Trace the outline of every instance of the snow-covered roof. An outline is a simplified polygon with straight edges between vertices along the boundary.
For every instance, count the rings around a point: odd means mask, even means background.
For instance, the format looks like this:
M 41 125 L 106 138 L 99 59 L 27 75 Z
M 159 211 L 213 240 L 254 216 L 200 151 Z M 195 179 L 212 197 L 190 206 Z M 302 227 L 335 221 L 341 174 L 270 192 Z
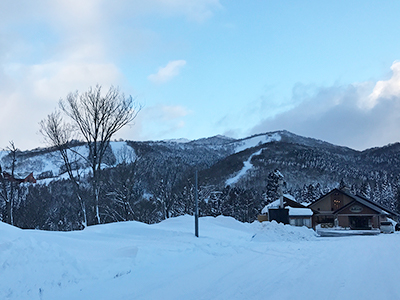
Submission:
M 267 214 L 268 212 L 268 208 L 269 210 L 268 206 L 269 205 L 265 206 L 261 211 L 261 214 Z
M 289 194 L 283 194 L 284 198 L 286 198 L 290 200 L 294 201 L 298 202 L 297 201 L 294 196 L 293 196 Z
M 278 200 L 276 200 L 272 202 L 265 206 L 266 209 L 273 208 L 279 208 L 280 202 L 279 198 Z
M 295 208 L 287 205 L 286 201 L 284 200 L 287 199 L 296 202 L 296 200 L 292 195 L 288 194 L 284 194 L 283 197 L 284 195 L 283 203 L 284 201 L 284 207 L 289 209 L 289 216 L 312 216 L 313 214 L 312 210 L 308 208 Z M 268 209 L 274 209 L 279 208 L 280 203 L 280 199 L 278 199 L 274 201 L 265 206 L 260 213 L 264 214 L 268 213 Z
M 289 209 L 289 216 L 312 216 L 313 214 L 312 210 L 308 208 L 294 208 L 289 206 L 285 207 Z
M 265 209 L 272 208 L 279 208 L 280 203 L 280 199 L 278 199 L 268 204 L 263 210 Z M 288 194 L 283 194 L 283 201 L 285 206 L 285 198 L 293 201 L 297 202 L 295 198 L 292 195 Z

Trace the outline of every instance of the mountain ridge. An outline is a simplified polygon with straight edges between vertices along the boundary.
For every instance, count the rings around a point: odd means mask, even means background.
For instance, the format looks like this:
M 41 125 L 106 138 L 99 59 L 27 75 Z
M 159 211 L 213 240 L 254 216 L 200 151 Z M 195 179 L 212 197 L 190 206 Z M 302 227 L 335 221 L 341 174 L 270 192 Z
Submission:
M 345 184 L 354 194 L 358 193 L 395 211 L 399 207 L 400 175 L 400 143 L 377 147 L 360 151 L 311 138 L 299 136 L 287 131 L 275 131 L 250 136 L 246 138 L 236 139 L 219 135 L 211 137 L 183 143 L 174 141 L 125 141 L 111 142 L 104 161 L 103 196 L 103 209 L 116 213 L 105 215 L 105 222 L 129 219 L 150 223 L 157 222 L 168 216 L 175 216 L 192 212 L 193 207 L 195 171 L 198 171 L 199 198 L 202 215 L 230 215 L 240 220 L 249 222 L 254 219 L 263 206 L 275 196 L 269 196 L 269 175 L 278 168 L 284 176 L 285 192 L 291 194 L 300 202 L 311 202 L 330 190 Z M 73 212 L 79 209 L 74 198 L 61 157 L 52 147 L 28 151 L 17 152 L 16 174 L 33 172 L 37 184 L 26 184 L 17 205 L 25 222 L 19 227 L 32 228 L 45 228 L 63 230 L 80 228 L 79 220 Z M 78 157 L 76 164 L 82 186 L 88 198 L 91 191 L 85 188 L 90 180 L 90 169 L 84 159 Z M 116 188 L 130 200 L 129 207 L 135 208 L 130 215 L 123 217 L 125 213 L 114 197 Z M 1 152 L 0 163 L 3 170 L 7 172 L 11 161 L 6 152 Z M 74 142 L 75 152 L 79 152 L 81 156 L 90 155 L 84 143 Z M 27 214 L 36 215 L 32 212 L 48 214 L 28 222 Z M 2 205 L 0 198 L 0 218 Z M 60 216 L 64 216 L 59 226 Z M 48 225 L 39 222 L 50 222 Z

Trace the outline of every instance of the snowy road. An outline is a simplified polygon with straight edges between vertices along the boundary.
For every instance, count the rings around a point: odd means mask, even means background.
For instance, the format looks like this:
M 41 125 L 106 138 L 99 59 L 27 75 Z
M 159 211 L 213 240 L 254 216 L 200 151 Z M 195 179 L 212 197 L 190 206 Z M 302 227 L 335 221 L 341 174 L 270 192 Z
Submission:
M 297 228 L 274 223 L 262 223 L 244 224 L 227 217 L 200 218 L 200 239 L 193 236 L 193 217 L 184 216 L 153 225 L 147 225 L 135 222 L 128 222 L 90 227 L 84 231 L 63 233 L 59 232 L 23 231 L 0 223 L 0 299 L 156 299 L 400 299 L 399 271 L 400 261 L 400 234 L 330 238 L 320 238 L 315 236 L 314 232 L 305 228 Z

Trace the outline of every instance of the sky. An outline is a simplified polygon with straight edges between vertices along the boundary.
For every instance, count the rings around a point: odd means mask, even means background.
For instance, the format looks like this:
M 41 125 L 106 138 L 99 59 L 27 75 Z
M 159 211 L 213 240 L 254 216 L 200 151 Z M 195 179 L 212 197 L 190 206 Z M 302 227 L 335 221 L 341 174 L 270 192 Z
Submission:
M 133 123 L 120 131 L 115 137 L 130 140 L 196 139 L 221 134 L 236 138 L 278 130 L 287 130 L 297 134 L 360 150 L 400 141 L 400 43 L 398 36 L 400 26 L 400 2 L 359 0 L 314 1 L 162 0 L 85 0 L 1 0 L 0 6 L 0 148 L 6 148 L 11 140 L 22 150 L 47 146 L 39 132 L 39 122 L 58 107 L 58 101 L 74 91 L 84 92 L 99 83 L 105 90 L 112 85 L 126 95 L 131 95 L 142 108 Z

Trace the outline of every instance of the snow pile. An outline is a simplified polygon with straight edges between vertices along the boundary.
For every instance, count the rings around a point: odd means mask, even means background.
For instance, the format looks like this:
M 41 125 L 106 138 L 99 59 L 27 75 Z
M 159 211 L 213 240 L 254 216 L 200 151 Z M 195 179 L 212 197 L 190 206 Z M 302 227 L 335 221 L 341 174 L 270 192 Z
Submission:
M 398 283 L 400 259 L 398 252 L 400 245 L 400 234 L 372 236 L 355 236 L 340 238 L 320 238 L 310 229 L 268 222 L 241 223 L 229 217 L 211 217 L 199 218 L 200 238 L 194 237 L 194 220 L 192 216 L 182 216 L 152 225 L 135 222 L 125 222 L 89 227 L 82 231 L 72 232 L 49 232 L 34 230 L 20 230 L 0 222 L 0 299 L 36 300 L 125 299 L 194 299 L 321 299 L 322 294 L 324 299 L 400 299 L 400 287 Z
M 8 242 L 13 239 L 15 239 L 15 238 L 23 233 L 23 230 L 2 222 L 0 220 L 0 243 L 3 243 Z
M 253 223 L 255 227 L 255 233 L 253 237 L 252 236 L 252 241 L 259 242 L 271 242 L 288 241 L 292 242 L 301 241 L 312 241 L 317 239 L 317 235 L 314 230 L 310 229 L 306 227 L 298 227 L 289 225 L 285 225 L 281 223 L 277 223 L 275 220 L 270 222 L 263 222 L 261 223 L 257 222 Z
M 62 249 L 60 245 L 40 240 L 25 235 L 9 242 L 0 244 L 1 257 L 0 261 L 2 278 L 6 283 L 0 290 L 0 299 L 42 299 L 43 293 L 50 289 L 58 291 L 73 286 L 80 280 L 85 277 L 85 270 L 81 267 L 76 258 L 69 253 Z

